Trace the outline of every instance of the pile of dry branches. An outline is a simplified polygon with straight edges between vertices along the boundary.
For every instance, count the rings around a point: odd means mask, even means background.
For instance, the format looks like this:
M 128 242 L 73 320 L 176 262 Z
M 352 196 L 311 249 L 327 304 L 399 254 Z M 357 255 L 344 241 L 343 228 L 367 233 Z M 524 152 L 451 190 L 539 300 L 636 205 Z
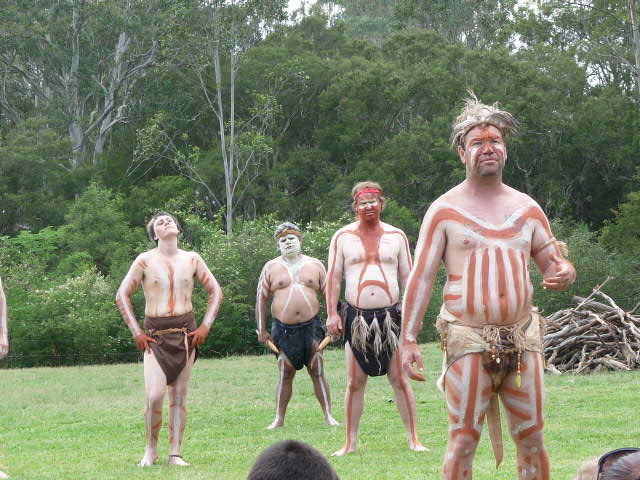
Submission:
M 595 288 L 592 294 L 585 298 L 573 297 L 576 307 L 555 312 L 547 318 L 547 330 L 544 339 L 545 355 L 547 362 L 547 369 L 555 373 L 573 372 L 578 373 L 585 373 L 602 369 L 629 370 L 640 367 L 640 316 L 634 315 L 640 304 L 629 312 L 625 312 L 607 295 L 600 290 L 606 282 Z M 595 301 L 596 296 L 605 301 Z

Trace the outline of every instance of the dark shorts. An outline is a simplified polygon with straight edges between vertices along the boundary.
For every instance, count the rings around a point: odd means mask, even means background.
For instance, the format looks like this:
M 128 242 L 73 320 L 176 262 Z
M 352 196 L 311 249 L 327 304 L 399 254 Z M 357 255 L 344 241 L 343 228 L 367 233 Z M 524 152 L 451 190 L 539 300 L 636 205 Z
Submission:
M 399 305 L 395 304 L 388 307 L 377 309 L 363 309 L 355 307 L 345 302 L 340 304 L 339 310 L 344 324 L 344 344 L 349 343 L 355 357 L 363 371 L 370 376 L 381 376 L 387 373 L 391 356 L 397 351 L 399 334 L 401 325 L 401 316 Z
M 276 319 L 273 319 L 271 330 L 271 335 L 274 343 L 287 357 L 296 370 L 300 370 L 304 366 L 309 365 L 313 352 L 313 343 L 317 341 L 318 345 L 325 337 L 325 331 L 318 314 L 311 319 L 305 322 L 292 325 L 283 323 Z
M 148 342 L 155 357 L 166 376 L 167 381 L 167 385 L 172 384 L 184 368 L 187 362 L 185 348 L 185 333 L 179 332 L 159 335 L 155 335 L 154 332 L 174 328 L 185 328 L 189 333 L 195 330 L 196 326 L 193 311 L 185 314 L 177 316 L 159 317 L 145 317 L 144 326 L 147 334 L 152 337 L 158 343 Z M 189 358 L 194 349 L 191 346 L 191 338 L 188 338 L 188 352 Z M 195 357 L 197 359 L 197 347 Z

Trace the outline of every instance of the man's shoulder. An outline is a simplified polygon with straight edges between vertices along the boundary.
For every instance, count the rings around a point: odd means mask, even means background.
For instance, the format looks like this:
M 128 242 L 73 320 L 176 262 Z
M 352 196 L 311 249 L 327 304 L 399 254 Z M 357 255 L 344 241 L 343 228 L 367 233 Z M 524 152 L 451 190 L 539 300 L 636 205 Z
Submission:
M 264 264 L 263 269 L 265 271 L 269 270 L 271 268 L 275 265 L 280 263 L 281 261 L 281 257 L 279 256 L 269 260 Z
M 324 265 L 321 260 L 317 259 L 317 258 L 305 255 L 302 255 L 303 259 L 304 259 L 305 263 L 313 264 L 324 268 Z
M 522 202 L 527 202 L 533 205 L 537 205 L 537 202 L 530 196 L 524 192 L 518 190 L 508 185 L 504 184 L 504 193 L 509 196 Z
M 337 239 L 342 236 L 343 236 L 344 233 L 354 233 L 357 228 L 358 224 L 357 222 L 353 222 L 349 224 L 342 227 L 335 232 L 333 236 L 333 239 Z
M 462 203 L 460 199 L 466 196 L 467 194 L 465 190 L 465 183 L 463 182 L 453 187 L 438 197 L 432 202 L 431 206 L 437 206 L 441 205 L 450 206 L 455 206 Z
M 336 231 L 336 235 L 337 234 L 347 231 L 355 231 L 358 226 L 358 221 L 354 221 L 342 227 Z
M 151 249 L 141 253 L 137 256 L 135 261 L 139 261 L 141 260 L 148 261 L 154 259 L 158 254 L 158 249 L 156 248 L 152 248 L 154 249 Z
M 390 224 L 384 222 L 380 222 L 382 227 L 385 234 L 399 234 L 402 236 L 406 236 L 402 229 L 401 229 Z

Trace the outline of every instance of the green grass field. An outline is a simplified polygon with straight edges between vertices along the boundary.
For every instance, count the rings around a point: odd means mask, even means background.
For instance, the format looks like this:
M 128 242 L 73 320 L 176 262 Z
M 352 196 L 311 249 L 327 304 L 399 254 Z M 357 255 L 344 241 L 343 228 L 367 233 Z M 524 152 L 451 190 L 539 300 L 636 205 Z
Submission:
M 274 442 L 289 438 L 305 440 L 327 455 L 340 448 L 344 439 L 344 426 L 325 427 L 306 371 L 298 371 L 285 427 L 274 431 L 264 430 L 274 415 L 274 392 L 277 375 L 274 356 L 266 355 L 197 361 L 190 384 L 189 416 L 182 453 L 191 466 L 184 468 L 167 466 L 168 429 L 163 424 L 159 444 L 160 462 L 151 468 L 141 469 L 136 466 L 143 454 L 144 440 L 142 412 L 144 395 L 141 364 L 11 370 L 0 370 L 0 463 L 12 479 L 38 480 L 43 479 L 243 479 L 260 451 Z M 640 398 L 640 372 L 595 374 L 590 376 L 546 376 L 546 436 L 554 480 L 570 480 L 583 459 L 616 447 L 640 445 L 637 413 L 634 407 Z M 425 453 L 415 453 L 407 450 L 404 429 L 392 399 L 392 391 L 385 378 L 369 379 L 357 453 L 331 461 L 342 479 L 438 479 L 446 441 L 446 417 L 443 395 L 434 387 L 440 365 L 440 355 L 435 343 L 422 346 L 428 363 L 428 383 L 413 383 L 418 403 L 418 426 L 421 439 L 431 450 Z M 505 437 L 505 462 L 496 473 L 486 430 L 476 455 L 474 479 L 516 479 L 513 444 Z M 345 387 L 345 369 L 342 349 L 328 351 L 326 365 L 333 396 L 334 416 L 343 423 L 343 398 Z

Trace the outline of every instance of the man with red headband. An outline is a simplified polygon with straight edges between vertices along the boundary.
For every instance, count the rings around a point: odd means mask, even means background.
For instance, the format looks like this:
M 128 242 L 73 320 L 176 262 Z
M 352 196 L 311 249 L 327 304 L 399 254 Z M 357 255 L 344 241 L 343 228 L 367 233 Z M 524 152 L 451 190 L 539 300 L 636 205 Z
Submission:
M 157 459 L 157 447 L 158 435 L 162 422 L 162 413 L 165 391 L 168 386 L 169 398 L 169 464 L 184 466 L 189 465 L 181 457 L 180 452 L 186 421 L 187 384 L 196 358 L 197 347 L 206 340 L 222 300 L 222 289 L 199 254 L 178 248 L 179 225 L 177 219 L 171 214 L 160 212 L 151 219 L 147 226 L 150 239 L 156 243 L 157 247 L 139 255 L 131 266 L 116 295 L 116 302 L 125 321 L 131 331 L 138 349 L 144 353 L 145 406 L 144 415 L 147 444 L 140 466 L 145 467 L 152 465 Z M 196 328 L 191 299 L 196 278 L 209 294 L 208 305 L 201 325 Z M 134 313 L 131 297 L 141 283 L 145 298 L 145 330 L 141 329 Z
M 0 360 L 4 358 L 8 354 L 9 348 L 8 340 L 7 317 L 7 307 L 6 298 L 2 287 L 2 283 L 0 279 Z M 5 473 L 0 470 L 0 479 L 4 479 L 9 477 Z
M 286 222 L 276 227 L 275 236 L 281 255 L 265 264 L 258 283 L 255 314 L 259 341 L 264 344 L 273 341 L 278 350 L 277 359 L 280 373 L 276 393 L 276 415 L 274 421 L 266 429 L 271 429 L 283 426 L 287 407 L 292 393 L 292 384 L 295 373 L 305 365 L 314 385 L 314 390 L 323 412 L 327 425 L 339 425 L 331 414 L 331 401 L 329 387 L 324 371 L 324 361 L 322 352 L 318 348 L 326 336 L 318 314 L 320 307 L 318 296 L 324 294 L 326 274 L 323 264 L 317 259 L 301 254 L 301 232 L 295 224 Z M 266 328 L 266 320 L 268 313 L 268 299 L 273 296 L 271 311 L 273 317 L 271 335 Z
M 399 282 L 405 286 L 412 263 L 407 238 L 401 230 L 379 220 L 384 204 L 381 186 L 374 182 L 360 182 L 352 188 L 353 207 L 358 219 L 337 231 L 332 238 L 329 254 L 329 270 L 327 276 L 326 302 L 328 314 L 327 328 L 333 336 L 344 335 L 345 351 L 347 363 L 347 390 L 345 396 L 346 439 L 344 447 L 333 454 L 339 456 L 355 452 L 358 429 L 364 403 L 364 394 L 368 376 L 386 375 L 394 391 L 396 404 L 407 431 L 409 448 L 416 451 L 427 450 L 418 439 L 416 428 L 415 398 L 407 377 L 402 371 L 398 349 L 398 338 L 400 330 L 400 312 L 398 302 L 400 294 Z M 345 303 L 340 304 L 340 314 L 338 310 L 343 274 L 345 282 Z
M 519 480 L 550 479 L 549 462 L 543 439 L 543 357 L 541 316 L 532 310 L 533 290 L 529 275 L 529 263 L 532 258 L 544 276 L 543 287 L 554 290 L 565 290 L 576 278 L 574 267 L 566 260 L 561 244 L 553 237 L 547 218 L 537 203 L 528 196 L 502 183 L 502 173 L 508 156 L 504 136 L 517 133 L 517 122 L 509 113 L 481 103 L 474 97 L 468 100 L 463 111 L 454 124 L 452 141 L 466 170 L 466 180 L 434 201 L 424 217 L 416 249 L 415 262 L 404 295 L 401 347 L 403 367 L 413 379 L 425 380 L 423 376 L 414 370 L 414 364 L 423 370 L 423 360 L 416 342 L 440 264 L 444 263 L 447 273 L 443 305 L 436 325 L 441 336 L 444 353 L 443 374 L 438 385 L 445 390 L 449 423 L 448 445 L 442 473 L 442 479 L 460 480 L 472 477 L 472 463 L 486 413 L 497 466 L 501 462 L 503 453 L 498 395 L 505 406 L 510 432 L 516 444 Z

